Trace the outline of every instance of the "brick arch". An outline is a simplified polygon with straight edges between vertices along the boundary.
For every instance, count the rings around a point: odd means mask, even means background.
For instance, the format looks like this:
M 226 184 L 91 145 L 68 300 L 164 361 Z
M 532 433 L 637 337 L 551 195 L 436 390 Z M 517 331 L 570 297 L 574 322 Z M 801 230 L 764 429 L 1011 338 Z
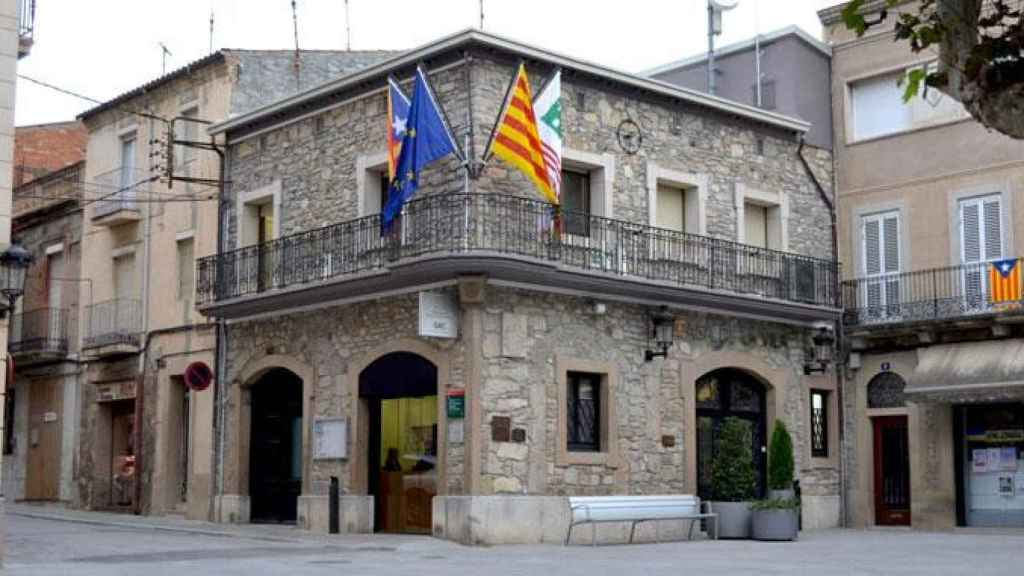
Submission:
M 302 380 L 303 412 L 302 441 L 303 461 L 302 495 L 310 494 L 311 448 L 310 416 L 312 412 L 312 398 L 316 382 L 316 369 L 302 359 L 290 355 L 272 354 L 253 359 L 246 363 L 233 382 L 230 393 L 231 404 L 236 407 L 236 414 L 232 447 L 234 458 L 234 483 L 225 483 L 226 489 L 247 497 L 249 493 L 249 466 L 250 452 L 249 448 L 251 424 L 251 403 L 250 398 L 251 388 L 272 369 L 281 368 L 293 373 Z
M 446 450 L 447 444 L 447 417 L 444 401 L 449 384 L 450 370 L 450 352 L 439 349 L 421 340 L 410 338 L 399 338 L 382 344 L 353 358 L 349 363 L 347 369 L 347 393 L 349 400 L 351 424 L 350 429 L 354 431 L 349 462 L 349 481 L 348 492 L 352 494 L 366 494 L 368 490 L 367 465 L 367 456 L 369 448 L 369 407 L 367 401 L 359 395 L 359 382 L 361 373 L 375 361 L 380 358 L 396 352 L 406 352 L 418 355 L 432 363 L 437 367 L 438 423 L 438 477 L 437 494 L 441 495 L 447 492 Z

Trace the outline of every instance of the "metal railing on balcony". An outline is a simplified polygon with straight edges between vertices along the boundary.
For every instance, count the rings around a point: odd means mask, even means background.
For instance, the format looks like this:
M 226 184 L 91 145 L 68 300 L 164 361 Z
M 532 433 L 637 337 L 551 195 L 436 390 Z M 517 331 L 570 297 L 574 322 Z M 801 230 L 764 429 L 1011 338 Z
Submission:
M 133 299 L 115 299 L 91 305 L 86 307 L 86 328 L 83 341 L 83 348 L 91 348 L 112 345 L 125 345 L 138 346 L 141 329 L 141 301 Z
M 990 279 L 991 265 L 987 261 L 962 265 L 867 277 L 843 282 L 844 323 L 849 326 L 976 317 L 987 314 L 996 314 L 1014 310 L 1021 313 L 1024 302 L 1017 300 L 995 301 Z
M 137 199 L 146 197 L 149 193 L 152 180 L 151 175 L 145 171 L 123 166 L 96 176 L 94 180 L 96 190 L 94 194 L 101 198 L 94 203 L 94 218 L 101 218 L 122 210 L 138 210 Z
M 17 9 L 18 28 L 19 42 L 31 44 L 34 32 L 35 0 L 18 0 Z
M 67 354 L 69 348 L 68 325 L 69 312 L 65 309 L 49 308 L 43 308 L 13 315 L 11 319 L 8 350 L 13 354 L 37 353 Z
M 425 197 L 407 204 L 400 219 L 387 231 L 383 231 L 379 214 L 286 236 L 279 239 L 200 259 L 197 263 L 197 297 L 199 305 L 386 268 L 403 260 L 431 255 L 459 254 L 498 255 L 537 260 L 588 271 L 657 281 L 685 287 L 729 292 L 838 308 L 838 267 L 834 262 L 628 222 L 564 211 L 557 215 L 550 203 L 500 194 L 450 194 Z M 583 234 L 559 233 L 559 222 L 573 222 L 571 229 Z

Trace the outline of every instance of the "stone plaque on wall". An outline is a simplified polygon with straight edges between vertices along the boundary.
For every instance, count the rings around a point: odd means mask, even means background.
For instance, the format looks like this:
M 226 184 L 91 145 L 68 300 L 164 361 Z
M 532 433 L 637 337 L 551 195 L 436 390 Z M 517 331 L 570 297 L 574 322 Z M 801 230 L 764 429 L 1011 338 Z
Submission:
M 327 459 L 343 459 L 347 457 L 347 421 L 343 418 L 319 418 L 314 421 L 313 430 L 313 458 L 318 460 Z
M 419 335 L 423 336 L 443 338 L 458 338 L 458 303 L 453 293 L 440 291 L 421 291 L 419 295 Z

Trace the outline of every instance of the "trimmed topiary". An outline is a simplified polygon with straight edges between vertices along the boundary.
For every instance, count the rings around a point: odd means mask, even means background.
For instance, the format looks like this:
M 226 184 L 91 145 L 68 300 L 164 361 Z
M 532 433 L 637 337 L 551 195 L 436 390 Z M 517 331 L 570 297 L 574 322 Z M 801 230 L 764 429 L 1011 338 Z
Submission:
M 725 418 L 719 431 L 717 447 L 712 464 L 712 484 L 713 500 L 724 502 L 742 502 L 754 499 L 756 478 L 752 450 L 752 437 L 751 424 L 743 419 L 731 417 Z
M 780 420 L 776 420 L 769 449 L 769 461 L 768 480 L 769 488 L 773 490 L 789 490 L 793 488 L 794 472 L 794 463 L 792 439 L 784 423 Z

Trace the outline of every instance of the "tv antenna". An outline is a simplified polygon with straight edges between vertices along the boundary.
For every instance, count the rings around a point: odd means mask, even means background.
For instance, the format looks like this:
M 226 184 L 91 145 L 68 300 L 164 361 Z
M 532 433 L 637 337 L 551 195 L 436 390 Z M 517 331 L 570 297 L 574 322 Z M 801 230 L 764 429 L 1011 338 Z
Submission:
M 707 68 L 707 85 L 708 93 L 714 95 L 716 91 L 716 71 L 714 61 L 714 37 L 722 33 L 722 13 L 734 9 L 738 4 L 740 0 L 708 0 L 707 6 L 708 20 L 708 45 Z
M 172 54 L 167 47 L 163 42 L 158 42 L 159 47 L 161 48 L 162 56 L 162 74 L 166 74 L 166 69 L 167 57 L 172 55 Z

